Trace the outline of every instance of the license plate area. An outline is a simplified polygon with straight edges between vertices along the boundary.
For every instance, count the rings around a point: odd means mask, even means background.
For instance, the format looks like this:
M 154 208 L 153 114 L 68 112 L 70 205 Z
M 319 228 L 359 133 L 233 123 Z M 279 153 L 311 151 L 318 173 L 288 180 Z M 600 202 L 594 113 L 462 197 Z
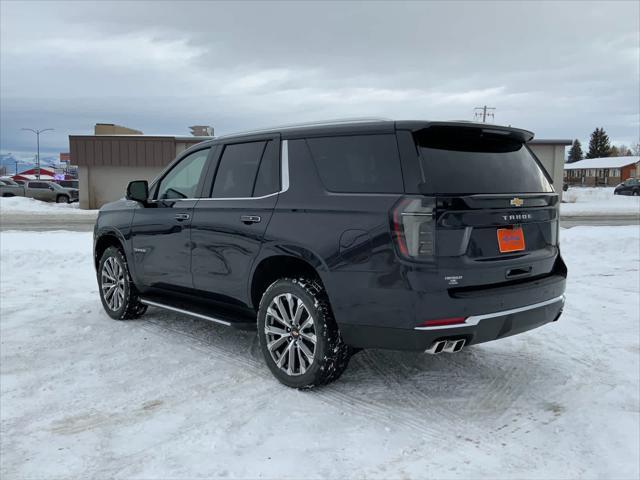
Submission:
M 515 227 L 511 228 L 503 228 L 497 229 L 497 236 L 499 249 L 500 253 L 505 253 L 521 251 L 525 250 L 525 244 L 524 235 L 522 227 Z

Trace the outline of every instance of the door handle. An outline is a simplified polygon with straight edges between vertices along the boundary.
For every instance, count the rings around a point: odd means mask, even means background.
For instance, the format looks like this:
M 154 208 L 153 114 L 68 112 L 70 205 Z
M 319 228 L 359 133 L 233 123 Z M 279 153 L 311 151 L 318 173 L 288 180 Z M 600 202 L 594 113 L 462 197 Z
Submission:
M 250 215 L 244 215 L 240 217 L 241 221 L 246 224 L 258 223 L 262 220 L 260 216 Z
M 190 218 L 190 214 L 186 213 L 179 213 L 175 215 L 175 219 L 176 219 L 179 221 L 187 220 Z

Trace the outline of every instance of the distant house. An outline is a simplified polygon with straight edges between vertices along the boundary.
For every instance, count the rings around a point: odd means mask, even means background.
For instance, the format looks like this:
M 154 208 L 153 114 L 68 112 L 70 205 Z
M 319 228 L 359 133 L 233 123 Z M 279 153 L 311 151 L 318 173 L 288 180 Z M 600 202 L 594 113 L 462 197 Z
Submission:
M 572 163 L 565 164 L 564 169 L 564 182 L 570 185 L 597 186 L 614 186 L 630 178 L 637 178 L 640 171 L 640 156 L 626 156 L 624 157 L 608 157 L 587 159 Z
M 25 181 L 30 180 L 34 180 L 38 179 L 37 172 L 37 168 L 33 168 L 24 171 L 10 177 L 15 180 L 21 180 Z M 45 181 L 50 181 L 54 180 L 55 172 L 54 170 L 49 168 L 41 167 L 39 173 L 39 179 Z

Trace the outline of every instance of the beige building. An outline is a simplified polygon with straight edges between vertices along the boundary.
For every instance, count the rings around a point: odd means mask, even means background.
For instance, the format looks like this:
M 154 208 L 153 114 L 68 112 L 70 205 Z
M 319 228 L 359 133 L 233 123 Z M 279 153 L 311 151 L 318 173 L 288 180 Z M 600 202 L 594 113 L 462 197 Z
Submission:
M 572 141 L 565 139 L 534 139 L 527 144 L 543 165 L 553 180 L 553 184 L 556 191 L 559 195 L 562 195 L 563 178 L 565 159 L 565 150 L 566 146 L 571 145 Z
M 96 124 L 95 135 L 69 135 L 71 162 L 78 167 L 79 189 L 79 203 L 81 209 L 96 209 L 107 203 L 123 197 L 129 182 L 137 179 L 151 181 L 180 153 L 191 146 L 212 137 L 176 136 L 152 136 L 142 135 L 142 132 L 111 124 Z
M 94 129 L 94 134 L 97 135 L 143 135 L 143 132 L 138 130 L 125 127 L 114 124 L 100 123 L 96 123 Z

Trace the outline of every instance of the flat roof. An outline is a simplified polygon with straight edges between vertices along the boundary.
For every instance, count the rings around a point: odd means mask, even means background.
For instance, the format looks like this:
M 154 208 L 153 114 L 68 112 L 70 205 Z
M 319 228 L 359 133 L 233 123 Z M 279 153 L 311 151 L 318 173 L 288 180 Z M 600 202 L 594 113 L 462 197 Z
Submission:
M 69 138 L 82 137 L 80 138 L 92 137 L 105 139 L 110 137 L 121 139 L 121 138 L 142 139 L 166 139 L 168 138 L 180 141 L 189 141 L 200 142 L 213 139 L 216 137 L 208 136 L 175 135 L 157 135 L 135 134 L 78 134 L 74 135 L 69 135 Z

